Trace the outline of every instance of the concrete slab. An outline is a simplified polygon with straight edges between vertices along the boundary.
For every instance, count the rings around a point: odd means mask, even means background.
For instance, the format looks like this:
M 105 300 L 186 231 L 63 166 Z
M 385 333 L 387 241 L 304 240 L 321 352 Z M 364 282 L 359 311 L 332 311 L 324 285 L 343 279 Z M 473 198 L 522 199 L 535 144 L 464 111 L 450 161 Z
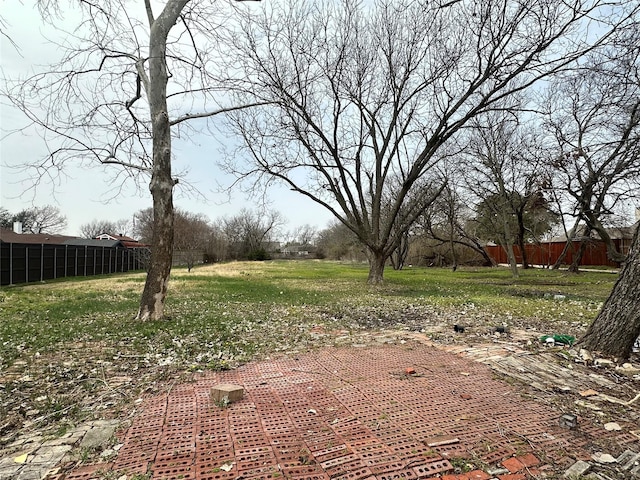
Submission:
M 92 422 L 91 427 L 84 435 L 79 444 L 80 448 L 87 448 L 91 449 L 107 447 L 113 437 L 117 427 L 118 427 L 119 423 L 118 421 L 95 421 L 97 422 Z

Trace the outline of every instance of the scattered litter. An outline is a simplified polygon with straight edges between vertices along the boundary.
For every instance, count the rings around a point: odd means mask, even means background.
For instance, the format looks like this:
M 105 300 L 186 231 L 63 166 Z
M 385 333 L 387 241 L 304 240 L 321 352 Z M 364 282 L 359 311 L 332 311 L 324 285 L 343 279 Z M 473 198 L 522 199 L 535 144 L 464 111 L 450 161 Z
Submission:
M 461 442 L 457 437 L 445 436 L 435 436 L 437 437 L 432 437 L 426 440 L 425 441 L 426 445 L 430 447 L 435 447 L 453 444 Z
M 222 470 L 226 472 L 228 472 L 232 470 L 234 462 L 231 463 L 227 463 L 223 464 L 220 468 L 220 470 Z
M 28 456 L 28 454 L 24 454 L 14 458 L 14 462 L 17 463 L 22 464 L 26 463 Z
M 317 413 L 318 412 L 314 409 L 309 409 L 308 412 L 310 414 L 316 415 Z
M 618 423 L 614 422 L 610 422 L 605 424 L 604 425 L 605 430 L 610 431 L 618 431 L 622 429 Z
M 510 331 L 509 327 L 503 326 L 497 326 L 493 328 L 493 333 L 503 334 L 507 334 L 511 332 Z
M 461 325 L 455 324 L 453 328 L 455 332 L 460 333 L 464 333 L 465 331 L 465 327 Z
M 460 375 L 465 376 L 470 376 L 470 373 L 468 372 L 460 372 Z
M 592 403 L 581 400 L 576 400 L 575 404 L 581 407 L 590 409 L 596 411 L 600 411 L 603 409 L 600 407 Z
M 541 342 L 553 343 L 557 343 L 571 346 L 575 343 L 576 339 L 574 336 L 563 334 L 554 334 L 552 335 L 544 335 L 539 338 Z
M 472 396 L 468 394 L 461 394 L 460 397 L 465 400 L 469 400 L 472 399 Z
M 406 369 L 405 367 L 405 373 L 408 375 L 412 375 L 416 373 L 416 371 L 415 369 L 411 367 L 407 367 Z

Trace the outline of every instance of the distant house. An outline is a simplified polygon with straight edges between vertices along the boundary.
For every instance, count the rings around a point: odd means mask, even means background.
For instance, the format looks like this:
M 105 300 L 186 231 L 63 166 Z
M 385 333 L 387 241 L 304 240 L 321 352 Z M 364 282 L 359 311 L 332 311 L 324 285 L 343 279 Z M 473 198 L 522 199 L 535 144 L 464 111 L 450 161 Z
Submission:
M 149 245 L 140 242 L 130 237 L 121 234 L 115 235 L 107 233 L 103 233 L 95 237 L 95 240 L 102 240 L 119 241 L 124 248 L 131 248 L 148 247 Z
M 315 253 L 315 247 L 309 244 L 299 245 L 292 244 L 286 246 L 281 249 L 281 253 L 285 256 L 298 257 L 307 257 L 314 253 Z

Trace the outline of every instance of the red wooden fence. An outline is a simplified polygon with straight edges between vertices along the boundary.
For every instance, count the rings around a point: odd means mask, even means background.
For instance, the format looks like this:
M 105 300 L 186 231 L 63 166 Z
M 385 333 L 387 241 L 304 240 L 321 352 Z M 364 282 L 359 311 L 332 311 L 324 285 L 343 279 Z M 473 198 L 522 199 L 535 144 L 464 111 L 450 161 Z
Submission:
M 550 242 L 552 243 L 530 244 L 525 245 L 525 250 L 527 255 L 527 259 L 530 264 L 547 266 L 553 265 L 561 253 L 565 245 L 565 242 Z M 607 256 L 606 245 L 603 241 L 597 240 L 591 240 L 588 244 L 580 264 L 584 266 L 605 266 L 620 267 L 619 263 L 609 260 Z M 485 251 L 498 263 L 508 263 L 507 255 L 502 246 L 485 246 Z M 574 254 L 579 250 L 581 242 L 574 241 L 568 251 L 564 261 L 565 266 L 572 263 Z M 621 245 L 623 241 L 617 239 L 613 240 L 617 250 L 626 253 L 625 245 Z M 514 244 L 514 251 L 518 263 L 522 263 L 522 255 L 519 247 Z

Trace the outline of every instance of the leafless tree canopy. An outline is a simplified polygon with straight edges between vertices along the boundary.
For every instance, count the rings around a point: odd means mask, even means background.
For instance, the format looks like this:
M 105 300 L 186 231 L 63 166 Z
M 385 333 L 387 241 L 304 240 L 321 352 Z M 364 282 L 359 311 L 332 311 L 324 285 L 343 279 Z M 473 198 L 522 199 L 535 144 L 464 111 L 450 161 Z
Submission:
M 131 223 L 128 219 L 123 219 L 116 221 L 94 219 L 92 221 L 82 225 L 80 229 L 82 237 L 90 239 L 94 238 L 101 234 L 120 235 L 131 235 Z
M 254 174 L 266 182 L 277 180 L 323 205 L 354 232 L 370 252 L 370 283 L 381 281 L 384 263 L 397 244 L 397 238 L 434 198 L 409 194 L 421 181 L 427 183 L 441 147 L 480 113 L 509 107 L 509 96 L 534 84 L 537 80 L 563 69 L 607 37 L 614 24 L 625 20 L 630 8 L 607 9 L 602 1 L 546 1 L 542 2 L 484 1 L 437 2 L 380 0 L 372 4 L 346 0 L 328 3 L 296 2 L 266 6 L 260 15 L 244 17 L 241 31 L 232 38 L 241 53 L 239 63 L 230 69 L 236 76 L 235 90 L 243 102 L 266 102 L 266 106 L 234 114 L 231 127 L 244 138 L 244 151 L 251 159 L 250 165 L 232 161 L 228 167 L 240 176 Z M 586 27 L 600 17 L 607 22 L 598 24 L 600 36 L 588 35 Z M 604 18 L 613 10 L 617 16 Z
M 45 71 L 28 76 L 12 79 L 8 83 L 7 98 L 26 114 L 49 147 L 49 157 L 26 163 L 36 181 L 63 173 L 64 166 L 72 160 L 76 166 L 94 167 L 98 164 L 122 167 L 109 170 L 117 181 L 145 174 L 142 179 L 145 183 L 152 171 L 152 129 L 149 104 L 145 97 L 149 95 L 151 79 L 148 60 L 150 55 L 150 20 L 162 20 L 142 1 L 133 3 L 122 0 L 99 2 L 80 1 L 67 11 L 56 2 L 46 0 L 39 3 L 46 21 L 56 26 L 60 17 L 80 14 L 80 21 L 72 30 L 60 32 L 68 39 L 58 46 L 63 56 L 58 64 Z M 212 6 L 209 1 L 189 2 L 184 0 L 167 2 L 169 9 L 178 9 L 177 20 L 166 40 L 166 63 L 170 73 L 167 88 L 168 113 L 171 126 L 182 126 L 184 130 L 175 129 L 174 135 L 189 133 L 185 120 L 210 116 L 225 108 L 220 102 L 220 89 L 212 77 L 219 72 L 216 35 L 230 10 L 222 5 Z
M 51 205 L 47 205 L 40 207 L 33 207 L 20 211 L 12 217 L 12 222 L 20 222 L 22 225 L 22 232 L 29 234 L 38 234 L 43 233 L 58 234 L 64 231 L 67 225 L 67 219 L 61 212 L 59 208 Z
M 604 51 L 593 55 L 577 70 L 556 78 L 549 90 L 545 112 L 545 125 L 554 143 L 554 154 L 550 162 L 554 171 L 553 186 L 566 213 L 574 217 L 590 231 L 596 232 L 607 244 L 609 257 L 616 261 L 624 261 L 624 256 L 615 249 L 605 227 L 617 224 L 616 213 L 620 212 L 620 206 L 633 198 L 637 199 L 640 185 L 640 37 L 637 33 L 633 37 L 623 36 L 624 44 L 614 44 Z
M 32 131 L 41 134 L 49 149 L 46 158 L 28 162 L 25 166 L 33 175 L 33 186 L 48 178 L 57 179 L 69 162 L 85 167 L 108 167 L 114 164 L 112 184 L 117 191 L 125 179 L 148 181 L 153 201 L 154 223 L 150 266 L 137 317 L 142 320 L 162 318 L 170 273 L 173 243 L 173 191 L 178 181 L 173 168 L 172 138 L 190 133 L 188 121 L 201 121 L 235 107 L 223 106 L 218 79 L 220 70 L 221 46 L 217 33 L 229 23 L 226 18 L 230 11 L 223 2 L 172 0 L 163 2 L 114 0 L 99 2 L 76 0 L 73 12 L 81 17 L 76 29 L 63 33 L 64 40 L 59 47 L 64 56 L 59 63 L 29 77 L 8 81 L 5 94 L 31 121 Z M 67 13 L 54 0 L 41 0 L 39 4 L 46 20 L 55 26 L 58 16 Z

